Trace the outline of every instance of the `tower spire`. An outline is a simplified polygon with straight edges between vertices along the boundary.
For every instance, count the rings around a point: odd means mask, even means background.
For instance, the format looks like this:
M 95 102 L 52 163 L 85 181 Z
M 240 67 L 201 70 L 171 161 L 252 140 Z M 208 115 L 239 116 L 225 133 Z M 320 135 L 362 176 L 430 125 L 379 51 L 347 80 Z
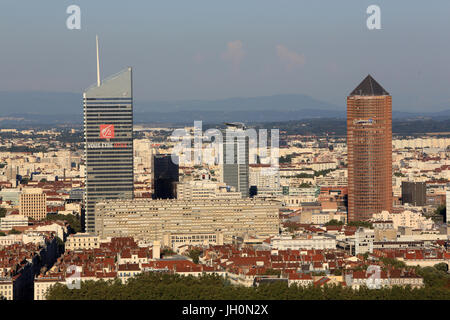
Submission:
M 97 85 L 99 88 L 101 84 L 100 75 L 100 71 L 99 54 L 99 48 L 98 39 L 98 35 L 96 35 L 96 45 L 97 61 Z
M 352 92 L 350 96 L 358 95 L 367 96 L 378 96 L 389 95 L 389 93 L 369 74 Z

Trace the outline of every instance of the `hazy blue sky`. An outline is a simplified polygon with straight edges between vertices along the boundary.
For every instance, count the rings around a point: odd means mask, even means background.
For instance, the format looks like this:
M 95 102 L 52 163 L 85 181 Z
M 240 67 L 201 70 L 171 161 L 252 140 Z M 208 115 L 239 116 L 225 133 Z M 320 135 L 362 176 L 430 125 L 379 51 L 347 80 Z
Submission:
M 134 67 L 134 86 L 135 100 L 214 99 L 241 96 L 255 96 L 285 93 L 303 93 L 344 107 L 346 95 L 370 72 L 392 95 L 396 110 L 443 109 L 440 105 L 450 102 L 450 0 L 385 1 L 347 0 L 311 1 L 289 0 L 173 0 L 147 1 L 81 0 L 74 1 L 52 0 L 34 1 L 0 0 L 0 91 L 57 91 L 80 92 L 96 81 L 95 34 L 100 36 L 102 78 L 115 73 L 129 65 Z M 81 30 L 67 30 L 66 25 L 66 7 L 72 4 L 81 6 Z M 366 26 L 366 8 L 372 4 L 380 5 L 382 30 L 368 30 Z

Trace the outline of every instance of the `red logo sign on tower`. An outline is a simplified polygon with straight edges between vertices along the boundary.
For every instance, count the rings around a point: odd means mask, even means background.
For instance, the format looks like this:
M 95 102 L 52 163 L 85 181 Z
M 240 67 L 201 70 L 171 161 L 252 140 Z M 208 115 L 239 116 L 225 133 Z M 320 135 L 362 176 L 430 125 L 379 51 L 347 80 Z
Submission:
M 100 138 L 103 139 L 109 139 L 114 138 L 114 125 L 104 124 L 102 125 L 100 125 Z

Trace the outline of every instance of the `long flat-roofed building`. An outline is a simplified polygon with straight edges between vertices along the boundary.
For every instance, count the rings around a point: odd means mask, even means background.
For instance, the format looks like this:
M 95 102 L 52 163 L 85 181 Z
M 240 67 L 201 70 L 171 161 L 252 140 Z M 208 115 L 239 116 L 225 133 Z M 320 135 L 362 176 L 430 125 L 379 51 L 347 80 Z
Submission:
M 68 250 L 74 250 L 72 251 L 78 250 L 91 249 L 98 248 L 100 247 L 100 243 L 98 237 L 90 234 L 82 233 L 78 233 L 76 234 L 72 234 L 68 237 L 67 238 L 65 245 L 65 249 Z
M 97 84 L 86 90 L 83 95 L 84 115 L 84 137 L 85 141 L 86 183 L 85 203 L 86 211 L 85 222 L 86 232 L 95 233 L 95 203 L 100 200 L 109 199 L 133 199 L 133 106 L 132 83 L 132 69 L 129 67 L 119 73 L 100 82 L 99 70 Z
M 234 191 L 234 188 L 228 186 L 224 183 L 220 183 L 212 181 L 197 181 L 195 180 L 177 184 L 177 199 L 189 201 L 190 200 L 215 199 L 215 198 L 232 199 L 230 198 L 238 199 L 242 198 L 242 194 L 240 192 Z
M 114 200 L 99 202 L 96 206 L 96 230 L 100 238 L 115 237 L 133 237 L 139 240 L 155 240 L 162 241 L 164 233 L 193 234 L 223 232 L 224 243 L 232 243 L 232 236 L 250 235 L 262 237 L 275 235 L 279 234 L 279 213 L 280 202 L 251 199 L 215 199 L 186 201 L 182 200 L 158 200 L 137 199 L 133 200 Z
M 29 217 L 23 215 L 15 214 L 11 214 L 7 216 L 6 217 L 0 218 L 0 230 L 10 230 L 15 228 L 16 227 L 24 227 L 28 226 L 29 218 Z M 44 212 L 46 212 L 46 209 L 44 209 Z

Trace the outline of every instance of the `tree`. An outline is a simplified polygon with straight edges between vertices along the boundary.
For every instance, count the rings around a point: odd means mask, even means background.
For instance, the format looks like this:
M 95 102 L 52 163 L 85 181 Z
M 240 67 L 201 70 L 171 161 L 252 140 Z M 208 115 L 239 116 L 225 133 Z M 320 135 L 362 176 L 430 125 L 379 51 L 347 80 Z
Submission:
M 288 232 L 292 233 L 298 230 L 299 229 L 299 225 L 298 224 L 294 222 L 289 221 L 285 223 L 284 226 L 285 227 L 288 229 Z
M 9 230 L 9 234 L 11 235 L 20 234 L 23 232 L 17 230 L 13 228 L 10 232 Z
M 62 215 L 64 214 L 54 214 L 51 213 L 47 214 L 46 219 L 48 221 L 55 221 L 59 220 L 60 221 L 64 221 L 68 223 L 70 227 L 70 233 L 76 233 L 81 232 L 81 223 L 79 217 L 72 214 Z
M 439 215 L 445 216 L 446 212 L 446 205 L 444 204 L 442 204 L 438 206 L 434 212 L 434 214 Z
M 343 275 L 342 274 L 342 270 L 340 269 L 335 269 L 334 271 L 334 275 L 339 276 Z
M 175 252 L 170 248 L 165 248 L 161 251 L 161 255 L 164 256 L 170 256 L 175 254 Z
M 436 269 L 441 271 L 446 272 L 448 271 L 448 267 L 449 268 L 447 263 L 441 262 L 443 263 L 439 263 L 433 266 Z
M 6 236 L 6 234 L 5 233 L 0 231 L 0 236 Z
M 380 257 L 379 259 L 384 265 L 391 266 L 397 269 L 402 269 L 407 267 L 407 265 L 405 263 L 405 262 L 398 260 L 394 258 Z
M 291 163 L 291 161 L 292 157 L 289 155 L 285 156 L 281 156 L 279 159 L 279 163 Z
M 0 208 L 0 218 L 5 217 L 6 216 L 6 212 L 7 212 L 6 208 Z
M 441 271 L 442 267 L 438 266 L 438 268 L 432 267 L 417 268 L 417 274 L 423 277 L 425 285 L 434 289 L 439 288 L 445 288 L 450 291 L 448 286 L 450 282 L 450 275 L 445 271 Z
M 336 170 L 337 169 L 324 169 L 326 170 L 322 170 L 316 171 L 314 172 L 314 176 L 318 177 L 319 176 L 325 176 L 329 173 Z
M 192 260 L 195 264 L 198 264 L 199 260 L 199 256 L 204 252 L 200 249 L 191 249 L 193 250 L 189 250 L 188 255 Z
M 450 290 L 443 287 L 413 289 L 409 287 L 396 287 L 373 290 L 366 288 L 355 290 L 350 287 L 343 287 L 339 285 L 310 286 L 306 287 L 294 285 L 288 286 L 286 282 L 273 282 L 261 284 L 257 287 L 247 287 L 230 285 L 229 281 L 217 275 L 211 275 L 205 274 L 198 277 L 155 272 L 145 272 L 129 279 L 124 285 L 117 279 L 113 281 L 82 281 L 80 290 L 72 290 L 62 284 L 56 284 L 50 288 L 46 297 L 49 300 L 101 300 L 105 299 L 112 300 L 266 300 L 270 299 L 285 300 L 406 300 L 411 299 L 418 300 L 429 300 L 433 299 L 444 300 L 450 300 Z
M 362 227 L 367 228 L 373 228 L 372 223 L 368 221 L 352 221 L 347 223 L 348 226 Z
M 264 275 L 273 275 L 280 276 L 281 274 L 281 270 L 277 270 L 269 268 L 265 270 Z
M 333 219 L 328 222 L 323 225 L 327 226 L 342 226 L 344 223 L 341 221 L 335 220 L 337 219 Z
M 303 188 L 310 188 L 311 187 L 311 183 L 305 183 L 307 182 L 300 184 L 300 186 L 298 187 Z
M 305 173 L 302 173 L 295 175 L 295 178 L 314 178 L 314 175 Z
M 65 248 L 65 246 L 64 242 L 61 238 L 57 237 L 56 236 L 57 247 L 58 245 L 59 252 L 63 253 Z

